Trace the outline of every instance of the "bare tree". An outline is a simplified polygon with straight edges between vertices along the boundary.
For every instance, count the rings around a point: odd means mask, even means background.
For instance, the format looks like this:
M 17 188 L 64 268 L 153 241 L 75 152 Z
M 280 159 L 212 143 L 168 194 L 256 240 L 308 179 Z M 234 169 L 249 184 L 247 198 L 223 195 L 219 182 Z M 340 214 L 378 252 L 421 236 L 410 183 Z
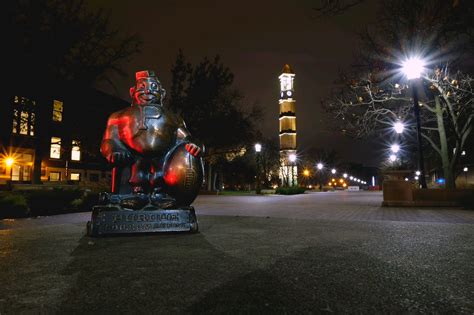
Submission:
M 422 78 L 425 94 L 421 104 L 422 124 L 422 136 L 441 159 L 443 172 L 446 179 L 446 187 L 455 188 L 456 167 L 460 155 L 472 133 L 474 114 L 474 102 L 473 77 L 458 71 L 452 74 L 447 67 L 434 69 L 436 70 Z M 344 78 L 346 83 L 334 92 L 331 97 L 323 102 L 323 106 L 336 117 L 342 121 L 343 130 L 348 134 L 357 137 L 364 137 L 372 135 L 384 136 L 383 130 L 392 126 L 396 120 L 408 122 L 412 120 L 413 101 L 407 83 L 396 83 L 391 80 L 381 80 L 371 75 L 367 75 L 360 80 Z M 409 129 L 414 130 L 414 124 L 408 124 Z

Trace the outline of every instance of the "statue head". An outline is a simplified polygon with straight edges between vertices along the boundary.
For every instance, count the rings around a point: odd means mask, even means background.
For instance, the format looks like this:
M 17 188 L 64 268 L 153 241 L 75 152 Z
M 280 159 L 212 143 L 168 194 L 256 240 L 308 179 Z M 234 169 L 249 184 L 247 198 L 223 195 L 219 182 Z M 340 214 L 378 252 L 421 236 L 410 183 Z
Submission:
M 160 82 L 153 71 L 145 70 L 143 71 L 136 72 L 136 82 L 135 86 L 130 88 L 130 94 L 133 100 L 133 104 L 140 105 L 162 105 L 162 101 L 166 95 L 166 91 L 162 87 Z

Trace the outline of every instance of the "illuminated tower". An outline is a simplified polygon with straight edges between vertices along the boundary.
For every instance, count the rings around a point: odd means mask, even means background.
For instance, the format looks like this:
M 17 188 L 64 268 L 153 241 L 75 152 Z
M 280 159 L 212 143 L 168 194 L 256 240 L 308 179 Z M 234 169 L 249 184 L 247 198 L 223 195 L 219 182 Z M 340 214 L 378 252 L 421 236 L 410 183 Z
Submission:
M 297 175 L 296 156 L 297 152 L 296 137 L 296 102 L 294 98 L 294 79 L 295 75 L 290 66 L 287 63 L 283 68 L 282 73 L 279 77 L 280 83 L 280 96 L 279 103 L 280 107 L 279 124 L 280 154 L 280 178 L 282 185 L 292 186 L 297 184 Z

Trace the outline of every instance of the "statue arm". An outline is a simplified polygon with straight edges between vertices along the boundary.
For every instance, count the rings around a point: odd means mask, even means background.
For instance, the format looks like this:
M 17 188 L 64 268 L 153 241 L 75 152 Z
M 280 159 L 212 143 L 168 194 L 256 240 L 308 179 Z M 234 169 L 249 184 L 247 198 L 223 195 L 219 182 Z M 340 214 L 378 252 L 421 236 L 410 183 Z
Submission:
M 201 156 L 204 151 L 204 146 L 199 146 L 195 143 L 193 138 L 187 129 L 185 124 L 183 120 L 177 130 L 177 141 L 186 143 L 185 147 L 188 152 L 192 155 L 196 157 Z
M 121 164 L 125 164 L 130 161 L 131 155 L 129 151 L 125 146 L 120 139 L 118 129 L 118 118 L 111 116 L 108 121 L 107 125 L 101 144 L 100 150 L 102 155 L 111 163 L 116 165 Z

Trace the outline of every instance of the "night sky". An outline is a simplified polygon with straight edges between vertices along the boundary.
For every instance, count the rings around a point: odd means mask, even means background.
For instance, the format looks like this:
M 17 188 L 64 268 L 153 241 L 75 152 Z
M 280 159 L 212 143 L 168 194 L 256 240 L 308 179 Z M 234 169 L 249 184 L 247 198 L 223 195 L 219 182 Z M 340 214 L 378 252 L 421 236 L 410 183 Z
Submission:
M 142 52 L 122 67 L 130 75 L 126 78 L 114 77 L 120 98 L 129 100 L 128 91 L 134 80 L 134 71 L 148 69 L 155 70 L 166 89 L 171 87 L 171 68 L 180 47 L 190 62 L 196 63 L 206 56 L 221 55 L 223 63 L 235 73 L 235 86 L 245 95 L 245 104 L 252 104 L 257 101 L 265 110 L 265 118 L 260 130 L 267 137 L 278 138 L 279 90 L 278 77 L 285 63 L 290 64 L 295 72 L 295 98 L 297 102 L 297 139 L 300 152 L 312 146 L 338 150 L 344 161 L 351 161 L 376 166 L 381 158 L 380 147 L 371 145 L 366 141 L 355 141 L 338 133 L 335 127 L 337 123 L 323 112 L 320 102 L 326 96 L 338 74 L 339 70 L 348 67 L 357 48 L 357 33 L 375 21 L 376 1 L 368 1 L 338 16 L 325 18 L 312 18 L 315 14 L 311 9 L 318 1 L 147 1 L 130 1 L 90 0 L 91 7 L 111 10 L 111 24 L 122 32 L 139 33 L 144 41 Z M 100 85 L 101 89 L 112 94 L 117 94 L 110 86 Z

